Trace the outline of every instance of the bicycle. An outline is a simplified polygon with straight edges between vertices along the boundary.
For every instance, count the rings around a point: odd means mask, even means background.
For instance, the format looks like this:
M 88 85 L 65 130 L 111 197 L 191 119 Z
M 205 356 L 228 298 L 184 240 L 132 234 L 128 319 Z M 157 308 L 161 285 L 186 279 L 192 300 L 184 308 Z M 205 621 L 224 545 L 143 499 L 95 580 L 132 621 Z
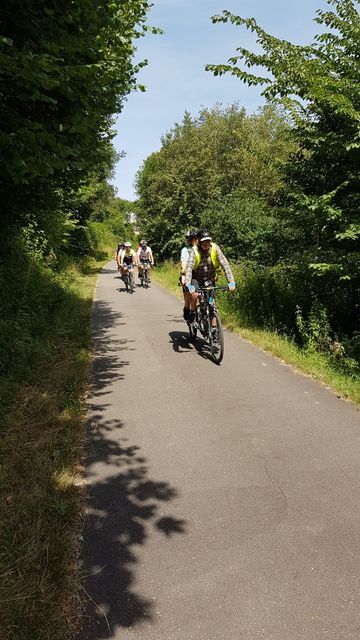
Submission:
M 135 290 L 135 284 L 133 272 L 134 267 L 132 264 L 128 265 L 123 280 L 125 285 L 126 291 L 132 294 Z
M 141 259 L 140 261 L 143 266 L 143 268 L 140 279 L 141 281 L 141 286 L 147 289 L 149 285 L 149 277 L 150 263 L 148 259 Z
M 207 343 L 208 343 L 213 361 L 217 364 L 221 363 L 224 353 L 224 340 L 222 324 L 220 316 L 217 310 L 214 298 L 215 290 L 228 291 L 228 286 L 206 286 L 198 289 L 199 298 L 197 306 L 195 310 L 195 319 L 193 323 L 187 323 L 192 341 L 195 342 L 198 329 Z M 216 324 L 212 324 L 215 317 Z

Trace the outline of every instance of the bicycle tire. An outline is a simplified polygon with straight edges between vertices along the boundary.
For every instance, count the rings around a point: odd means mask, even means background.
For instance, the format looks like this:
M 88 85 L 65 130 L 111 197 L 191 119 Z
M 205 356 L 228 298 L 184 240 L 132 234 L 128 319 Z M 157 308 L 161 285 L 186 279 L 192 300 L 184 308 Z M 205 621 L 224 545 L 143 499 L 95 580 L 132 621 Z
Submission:
M 134 291 L 134 282 L 133 273 L 131 272 L 129 272 L 129 292 L 132 294 Z
M 210 331 L 209 336 L 209 341 L 211 353 L 212 358 L 215 363 L 219 365 L 223 359 L 224 353 L 224 338 L 222 324 L 220 316 L 217 311 L 213 311 L 213 316 L 216 320 L 217 338 L 218 339 L 214 340 Z
M 125 276 L 124 281 L 126 292 L 128 292 L 129 288 L 128 275 L 126 272 Z
M 190 335 L 191 340 L 194 342 L 195 342 L 197 335 L 197 328 L 193 326 L 195 325 L 193 323 L 189 323 L 189 322 L 187 323 Z
M 148 288 L 148 272 L 146 268 L 144 271 L 144 285 L 147 290 Z

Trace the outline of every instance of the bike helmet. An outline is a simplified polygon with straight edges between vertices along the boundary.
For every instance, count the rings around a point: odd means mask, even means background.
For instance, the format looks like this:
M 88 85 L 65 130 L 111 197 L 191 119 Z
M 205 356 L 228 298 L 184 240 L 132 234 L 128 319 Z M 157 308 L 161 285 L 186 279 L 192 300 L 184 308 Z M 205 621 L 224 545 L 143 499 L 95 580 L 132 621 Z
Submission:
M 124 246 L 126 247 L 124 248 L 127 248 L 131 247 L 131 242 L 125 242 Z
M 194 230 L 188 230 L 185 235 L 185 238 L 189 240 L 190 240 L 197 237 L 197 232 Z
M 211 242 L 212 238 L 211 235 L 207 229 L 200 229 L 197 235 L 199 242 L 205 241 L 206 240 L 210 240 Z
M 141 243 L 140 242 L 142 248 L 146 248 L 147 246 L 147 245 L 146 241 L 142 240 Z

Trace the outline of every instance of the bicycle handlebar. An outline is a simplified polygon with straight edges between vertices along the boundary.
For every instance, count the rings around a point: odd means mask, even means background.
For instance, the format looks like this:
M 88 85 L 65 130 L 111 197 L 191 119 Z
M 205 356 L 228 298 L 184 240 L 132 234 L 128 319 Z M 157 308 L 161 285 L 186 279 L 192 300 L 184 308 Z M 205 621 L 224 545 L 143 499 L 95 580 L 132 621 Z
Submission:
M 228 285 L 226 286 L 217 286 L 203 287 L 199 287 L 198 291 L 212 291 L 217 290 L 228 291 Z

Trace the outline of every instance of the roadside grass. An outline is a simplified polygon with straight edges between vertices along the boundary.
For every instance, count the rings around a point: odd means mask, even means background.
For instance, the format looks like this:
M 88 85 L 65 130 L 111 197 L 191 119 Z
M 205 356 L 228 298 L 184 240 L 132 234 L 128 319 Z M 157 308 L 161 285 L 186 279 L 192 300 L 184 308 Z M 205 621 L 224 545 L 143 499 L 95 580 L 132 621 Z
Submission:
M 291 365 L 301 372 L 314 378 L 327 386 L 340 396 L 360 405 L 360 378 L 358 373 L 351 374 L 345 373 L 341 370 L 341 361 L 338 362 L 326 354 L 318 351 L 301 348 L 291 339 L 274 331 L 248 326 L 245 320 L 241 316 L 241 308 L 237 314 L 227 308 L 227 296 L 219 294 L 218 303 L 224 325 L 231 331 L 239 334 L 245 339 Z M 179 268 L 171 262 L 167 262 L 154 269 L 152 276 L 153 281 L 175 294 L 178 298 L 182 298 L 182 289 L 178 286 Z
M 94 289 L 98 273 L 105 261 L 92 259 L 77 264 L 69 260 L 57 266 L 55 271 L 44 265 L 24 261 L 20 266 L 15 261 L 1 272 L 0 291 L 7 320 L 4 326 L 7 334 L 1 345 L 0 412 L 0 634 L 2 640 L 66 640 L 76 633 L 78 605 L 75 599 L 78 588 L 77 566 L 82 492 L 80 478 L 83 436 L 84 396 L 88 379 L 91 342 L 90 319 Z

